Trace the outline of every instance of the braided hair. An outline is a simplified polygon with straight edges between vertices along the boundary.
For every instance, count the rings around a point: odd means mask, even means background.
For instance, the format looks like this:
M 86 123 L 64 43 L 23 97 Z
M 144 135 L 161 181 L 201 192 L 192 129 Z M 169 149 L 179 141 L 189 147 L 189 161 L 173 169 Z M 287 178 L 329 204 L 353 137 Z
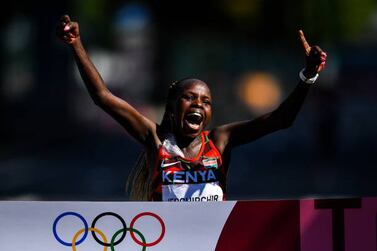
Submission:
M 139 156 L 137 160 L 135 165 L 131 171 L 126 183 L 126 191 L 129 195 L 129 200 L 135 200 L 148 201 L 152 200 L 153 188 L 152 180 L 153 170 L 155 163 L 151 163 L 151 161 L 154 161 L 153 158 L 148 158 L 148 155 L 154 156 L 158 153 L 152 152 L 143 151 Z M 167 98 L 166 101 L 165 111 L 160 125 L 158 126 L 157 133 L 162 141 L 168 133 L 172 133 L 174 128 L 173 113 L 174 106 L 185 84 L 191 83 L 197 81 L 197 79 L 187 77 L 173 82 L 169 85 Z

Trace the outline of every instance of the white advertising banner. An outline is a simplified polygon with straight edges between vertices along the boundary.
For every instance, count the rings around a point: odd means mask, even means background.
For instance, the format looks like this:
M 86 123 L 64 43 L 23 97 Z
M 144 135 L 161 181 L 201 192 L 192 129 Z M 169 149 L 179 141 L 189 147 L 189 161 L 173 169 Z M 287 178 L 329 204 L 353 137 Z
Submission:
M 107 250 L 178 251 L 251 251 L 377 251 L 377 245 L 377 197 L 361 198 L 243 201 L 205 202 L 43 202 L 21 202 L 4 201 L 0 202 L 0 250 L 23 251 L 86 251 Z
M 186 250 L 205 251 L 214 250 L 226 220 L 236 202 L 219 203 L 215 202 L 199 203 L 174 203 L 152 202 L 141 203 L 133 202 L 0 202 L 0 230 L 1 250 L 24 251 L 51 251 L 88 250 L 92 251 L 99 250 L 148 250 L 152 251 L 165 250 Z

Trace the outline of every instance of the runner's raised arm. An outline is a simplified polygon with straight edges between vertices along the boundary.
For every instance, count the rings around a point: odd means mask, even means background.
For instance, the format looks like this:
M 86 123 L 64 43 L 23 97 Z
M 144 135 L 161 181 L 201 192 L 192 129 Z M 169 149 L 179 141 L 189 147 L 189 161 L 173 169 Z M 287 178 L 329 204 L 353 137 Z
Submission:
M 96 105 L 100 107 L 120 123 L 127 131 L 131 135 L 138 141 L 144 145 L 151 143 L 155 143 L 159 141 L 156 135 L 156 124 L 144 116 L 128 103 L 120 98 L 112 94 L 106 86 L 102 78 L 94 65 L 90 59 L 80 39 L 79 24 L 76 22 L 71 21 L 69 15 L 63 15 L 57 27 L 57 36 L 71 47 L 73 54 L 81 76 L 91 97 Z
M 248 143 L 263 136 L 278 130 L 290 127 L 294 121 L 303 104 L 311 85 L 315 81 L 318 76 L 318 73 L 324 68 L 327 55 L 319 46 L 310 46 L 306 40 L 303 32 L 299 29 L 298 33 L 301 45 L 302 45 L 306 59 L 306 65 L 299 75 L 300 79 L 298 84 L 291 94 L 283 101 L 278 108 L 271 112 L 255 119 L 232 123 L 221 126 L 212 130 L 211 136 L 217 148 L 218 148 L 222 154 L 228 146 L 230 150 L 232 147 Z

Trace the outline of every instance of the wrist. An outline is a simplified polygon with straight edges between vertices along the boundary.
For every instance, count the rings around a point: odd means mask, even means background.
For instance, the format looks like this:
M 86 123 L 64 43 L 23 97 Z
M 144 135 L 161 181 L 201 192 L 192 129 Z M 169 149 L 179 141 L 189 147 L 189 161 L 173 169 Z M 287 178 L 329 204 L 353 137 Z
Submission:
M 69 45 L 73 51 L 79 52 L 80 51 L 83 49 L 83 45 L 82 45 L 80 37 L 77 37 L 76 39 L 72 41 Z
M 80 36 L 78 36 L 74 38 L 69 42 L 69 46 L 70 45 L 73 47 L 79 46 L 81 43 L 81 41 Z
M 303 69 L 299 72 L 299 76 L 302 82 L 303 81 L 305 83 L 310 84 L 314 84 L 317 79 L 319 75 L 318 73 L 314 73 L 314 74 L 309 71 L 309 73 L 305 67 L 304 69 Z
M 303 73 L 306 78 L 312 78 L 316 76 L 318 72 L 317 71 L 315 68 L 310 68 L 306 67 L 303 69 Z

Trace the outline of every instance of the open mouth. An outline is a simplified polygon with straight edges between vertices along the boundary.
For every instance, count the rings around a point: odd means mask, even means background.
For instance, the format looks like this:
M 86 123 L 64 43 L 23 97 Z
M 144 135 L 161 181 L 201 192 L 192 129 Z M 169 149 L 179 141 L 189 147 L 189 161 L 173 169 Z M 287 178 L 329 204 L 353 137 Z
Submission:
M 199 130 L 202 123 L 204 119 L 203 115 L 201 113 L 197 112 L 191 112 L 185 115 L 184 121 L 188 128 L 195 131 Z

